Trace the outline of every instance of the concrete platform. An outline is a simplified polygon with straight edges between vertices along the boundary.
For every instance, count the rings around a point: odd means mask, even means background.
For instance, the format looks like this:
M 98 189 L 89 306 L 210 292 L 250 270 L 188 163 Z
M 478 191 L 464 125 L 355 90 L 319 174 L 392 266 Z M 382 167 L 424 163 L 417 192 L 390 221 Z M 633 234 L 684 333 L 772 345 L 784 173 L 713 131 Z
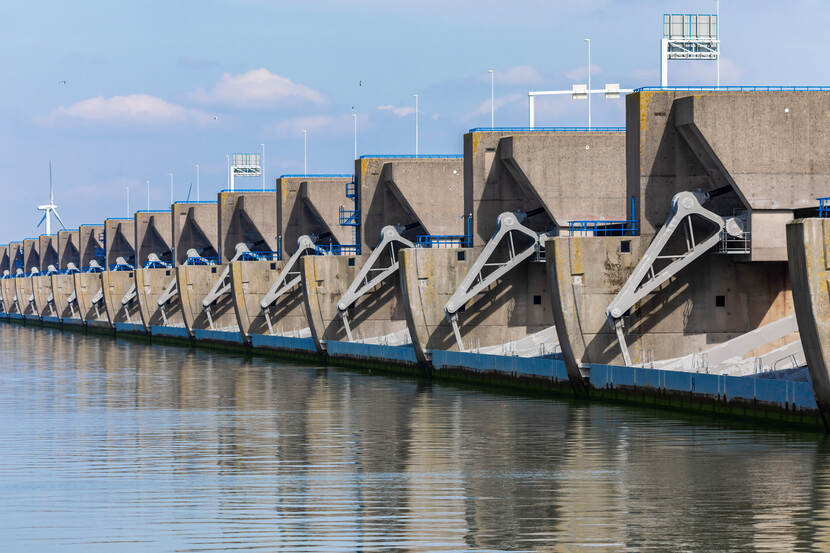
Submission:
M 125 332 L 145 334 L 146 330 L 141 319 L 135 284 L 135 266 L 137 258 L 135 249 L 136 239 L 136 224 L 134 218 L 115 218 L 105 220 L 106 254 L 106 265 L 109 269 L 100 274 L 105 306 L 110 326 Z M 127 265 L 119 265 L 119 260 L 123 261 Z
M 104 231 L 104 224 L 100 225 L 80 225 L 79 230 L 79 238 L 80 272 L 72 275 L 74 283 L 77 306 L 82 320 L 87 327 L 98 329 L 111 329 L 111 327 L 104 302 L 101 278 L 101 272 L 95 272 L 91 265 L 93 260 L 102 268 L 106 266 Z
M 671 213 L 673 195 L 686 191 L 723 191 L 703 206 L 725 218 L 738 217 L 746 222 L 743 228 L 752 231 L 727 253 L 715 253 L 727 244 L 721 242 L 630 308 L 622 318 L 632 364 L 650 366 L 650 362 L 699 355 L 702 365 L 708 363 L 705 352 L 721 343 L 793 315 L 793 305 L 784 245 L 784 226 L 798 210 L 814 210 L 820 182 L 830 182 L 830 164 L 822 153 L 830 146 L 830 136 L 822 130 L 830 121 L 830 94 L 815 92 L 643 92 L 627 96 L 627 191 L 635 200 L 627 215 L 640 221 L 641 235 L 632 237 L 558 237 L 548 241 L 548 270 L 553 291 L 553 310 L 566 367 L 575 382 L 583 378 L 587 364 L 622 364 L 621 349 L 604 311 L 626 282 L 656 233 Z M 798 340 L 795 332 L 748 351 L 746 361 Z
M 177 202 L 172 205 L 169 215 L 169 239 L 174 255 L 172 268 L 146 268 L 142 266 L 136 269 L 135 275 L 140 313 L 146 328 L 149 328 L 152 335 L 180 338 L 190 336 L 186 330 L 181 301 L 176 282 L 176 267 L 188 262 L 188 251 L 193 251 L 207 259 L 218 259 L 219 244 L 218 237 L 218 214 L 216 202 Z M 152 216 L 148 214 L 143 228 L 150 229 L 151 225 L 155 236 L 153 243 L 163 242 L 164 238 L 168 236 L 163 213 Z M 168 300 L 159 305 L 159 301 L 163 295 Z M 155 249 L 164 249 L 156 244 Z M 145 256 L 150 254 L 148 246 Z
M 463 198 L 463 161 L 456 156 L 425 158 L 364 156 L 355 162 L 356 186 L 359 202 L 361 255 L 304 257 L 302 270 L 306 309 L 312 336 L 320 352 L 325 351 L 327 343 L 334 341 L 350 341 L 338 305 L 351 287 L 356 288 L 397 264 L 400 249 L 407 246 L 400 242 L 382 242 L 381 230 L 393 226 L 401 237 L 414 244 L 420 235 L 461 235 L 465 225 Z M 401 291 L 399 270 L 395 269 L 364 294 L 355 297 L 345 312 L 354 342 L 384 345 L 401 345 L 411 343 Z M 361 270 L 367 265 L 376 249 L 377 254 L 370 272 L 356 282 Z
M 185 265 L 177 267 L 177 282 L 185 325 L 191 335 L 197 337 L 196 331 L 211 331 L 199 333 L 203 338 L 215 343 L 239 344 L 242 340 L 231 287 L 230 263 L 238 254 L 237 247 L 242 244 L 250 253 L 245 257 L 275 261 L 277 245 L 276 191 L 221 191 L 218 197 L 219 265 Z
M 499 229 L 498 216 L 508 211 L 533 214 L 521 223 L 533 232 L 554 232 L 567 226 L 569 221 L 590 219 L 621 220 L 625 218 L 625 134 L 618 131 L 526 131 L 473 130 L 464 136 L 464 207 L 472 216 L 469 248 L 423 248 L 404 250 L 401 257 L 404 300 L 410 322 L 409 328 L 418 359 L 427 362 L 430 350 L 459 350 L 459 344 L 447 316 L 445 305 L 460 287 L 487 243 Z M 545 267 L 534 255 L 501 276 L 483 292 L 470 298 L 457 314 L 459 334 L 465 351 L 493 350 L 513 352 L 525 356 L 543 355 L 558 350 Z M 509 258 L 506 236 L 487 262 L 501 262 Z M 533 243 L 525 236 L 514 232 L 510 234 L 518 251 Z
M 38 244 L 39 240 L 36 238 L 28 238 L 23 240 L 23 272 L 24 274 L 15 279 L 18 302 L 18 306 L 23 317 L 28 320 L 39 320 L 39 315 L 35 300 L 34 289 L 31 274 L 40 272 L 40 261 L 38 249 Z
M 251 344 L 253 335 L 276 336 L 309 336 L 308 322 L 302 299 L 303 295 L 302 286 L 299 282 L 281 294 L 279 298 L 263 309 L 261 303 L 279 277 L 291 256 L 297 251 L 298 239 L 302 236 L 314 237 L 319 245 L 327 246 L 348 244 L 353 241 L 351 230 L 338 224 L 339 210 L 345 203 L 352 203 L 345 197 L 346 185 L 353 180 L 351 175 L 325 175 L 303 176 L 285 175 L 277 179 L 277 199 L 276 208 L 279 243 L 281 247 L 282 261 L 273 259 L 237 261 L 231 263 L 231 285 L 238 325 L 244 341 Z M 299 273 L 299 267 L 294 266 L 287 270 Z M 293 281 L 294 275 L 285 282 Z

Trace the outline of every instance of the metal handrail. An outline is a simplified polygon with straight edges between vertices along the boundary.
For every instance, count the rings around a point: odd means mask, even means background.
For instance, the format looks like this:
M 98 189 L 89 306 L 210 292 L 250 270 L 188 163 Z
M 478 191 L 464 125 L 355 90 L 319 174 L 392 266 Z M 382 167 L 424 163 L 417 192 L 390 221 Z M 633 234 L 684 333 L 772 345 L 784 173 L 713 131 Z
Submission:
M 239 258 L 240 261 L 254 261 L 267 260 L 271 261 L 279 259 L 279 251 L 249 251 L 241 254 Z
M 339 226 L 360 226 L 360 210 L 347 210 L 342 206 L 340 206 L 339 211 Z
M 357 244 L 324 244 L 315 246 L 315 253 L 318 255 L 358 255 L 359 253 Z
M 447 158 L 452 159 L 463 159 L 463 154 L 404 154 L 400 155 L 396 154 L 378 154 L 376 155 L 363 155 L 358 158 L 361 159 L 420 159 L 443 159 Z
M 819 203 L 818 214 L 820 218 L 825 218 L 830 217 L 830 197 L 822 197 L 818 198 Z
M 636 219 L 632 220 L 577 220 L 568 222 L 568 230 L 569 236 L 636 236 L 639 232 L 639 220 Z
M 769 86 L 763 85 L 735 86 L 731 85 L 729 86 L 682 86 L 670 87 L 650 86 L 635 88 L 633 92 L 664 91 L 816 91 L 825 92 L 830 91 L 830 87 L 824 86 L 781 86 L 773 85 Z
M 576 126 L 572 127 L 559 126 L 549 127 L 535 127 L 478 127 L 469 129 L 468 133 L 477 132 L 625 132 L 625 127 L 596 126 L 586 127 L 580 127 Z
M 219 257 L 207 257 L 199 256 L 197 257 L 189 257 L 185 260 L 184 265 L 194 265 L 199 266 L 214 265 L 219 263 Z

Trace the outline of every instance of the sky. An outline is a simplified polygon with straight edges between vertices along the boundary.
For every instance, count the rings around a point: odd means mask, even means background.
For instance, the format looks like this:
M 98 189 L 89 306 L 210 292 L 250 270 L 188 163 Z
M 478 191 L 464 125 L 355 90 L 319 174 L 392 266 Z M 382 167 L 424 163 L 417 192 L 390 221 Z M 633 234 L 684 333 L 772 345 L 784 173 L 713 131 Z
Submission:
M 131 0 L 29 1 L 10 0 L 2 5 L 0 108 L 0 243 L 43 234 L 37 205 L 48 201 L 50 160 L 53 167 L 55 199 L 67 228 L 127 215 L 127 197 L 132 211 L 147 208 L 147 180 L 150 209 L 169 209 L 171 172 L 174 200 L 196 199 L 196 163 L 200 166 L 199 199 L 210 200 L 226 185 L 226 153 L 259 151 L 265 143 L 265 174 L 270 187 L 279 175 L 304 172 L 304 129 L 307 133 L 309 173 L 353 173 L 355 112 L 358 118 L 358 155 L 415 153 L 415 97 L 419 95 L 420 153 L 461 153 L 464 131 L 490 124 L 490 69 L 494 70 L 495 126 L 528 126 L 528 90 L 568 89 L 587 80 L 586 37 L 591 39 L 591 87 L 617 82 L 624 88 L 659 85 L 662 13 L 715 13 L 715 1 L 599 0 L 474 0 L 404 2 L 393 0 Z M 830 4 L 824 0 L 759 1 L 725 0 L 721 2 L 721 85 L 830 85 L 830 65 L 826 63 L 824 22 L 830 19 Z M 587 102 L 559 96 L 536 100 L 536 125 L 581 126 L 587 123 Z M 669 85 L 715 85 L 715 62 L 674 61 L 669 64 Z M 593 125 L 624 126 L 624 101 L 593 96 Z M 261 188 L 259 178 L 238 179 L 238 188 Z

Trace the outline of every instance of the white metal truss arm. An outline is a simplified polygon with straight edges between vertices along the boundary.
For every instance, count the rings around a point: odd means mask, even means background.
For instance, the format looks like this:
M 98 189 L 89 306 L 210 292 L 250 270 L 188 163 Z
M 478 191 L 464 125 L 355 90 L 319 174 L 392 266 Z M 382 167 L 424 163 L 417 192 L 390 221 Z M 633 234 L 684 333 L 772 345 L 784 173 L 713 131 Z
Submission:
M 348 310 L 358 299 L 391 275 L 397 272 L 399 267 L 395 249 L 395 242 L 407 247 L 412 248 L 416 247 L 412 242 L 401 236 L 396 226 L 389 225 L 381 228 L 381 241 L 363 265 L 353 281 L 338 302 L 337 307 L 344 324 L 349 342 L 353 341 L 348 321 Z M 385 267 L 375 267 L 380 257 L 387 248 L 389 249 L 391 263 Z
M 452 325 L 459 351 L 464 351 L 457 319 L 457 313 L 467 302 L 507 273 L 537 252 L 541 244 L 540 234 L 521 224 L 525 217 L 524 213 L 503 212 L 498 217 L 498 229 L 488 242 L 465 276 L 461 283 L 445 305 L 445 312 Z M 489 260 L 504 237 L 509 238 L 509 258 L 504 262 L 488 263 Z M 525 249 L 517 253 L 511 232 L 517 232 L 525 235 L 531 239 L 532 243 Z M 497 267 L 485 277 L 483 272 L 486 267 Z
M 297 250 L 291 256 L 281 270 L 277 278 L 261 301 L 260 304 L 262 310 L 266 309 L 288 291 L 292 289 L 299 284 L 301 279 L 300 272 L 294 269 L 302 256 L 309 251 L 316 252 L 316 247 L 314 242 L 311 237 L 307 235 L 302 235 L 298 240 Z
M 381 232 L 381 241 L 368 258 L 345 293 L 338 302 L 337 307 L 341 313 L 345 311 L 363 295 L 390 275 L 396 272 L 399 266 L 394 249 L 394 243 L 397 242 L 411 248 L 415 247 L 412 242 L 402 237 L 394 226 L 384 226 Z M 387 267 L 375 267 L 380 257 L 388 246 L 390 250 L 391 262 Z
M 454 315 L 471 299 L 526 259 L 535 254 L 541 242 L 539 234 L 521 224 L 520 219 L 522 215 L 510 212 L 504 212 L 498 216 L 498 229 L 488 242 L 465 276 L 462 281 L 445 306 L 446 313 L 450 316 Z M 502 263 L 488 263 L 490 258 L 499 244 L 506 235 L 509 239 L 509 259 Z M 533 242 L 525 249 L 520 252 L 516 253 L 512 237 L 508 233 L 515 231 L 528 236 Z M 485 267 L 498 267 L 486 276 L 481 275 Z
M 157 300 L 157 305 L 160 307 L 164 305 L 177 294 L 177 281 L 175 277 L 173 277 L 170 282 L 162 293 Z
M 626 282 L 608 306 L 606 312 L 609 319 L 609 323 L 616 332 L 626 365 L 630 365 L 631 361 L 622 330 L 622 315 L 639 301 L 664 283 L 717 244 L 721 238 L 721 233 L 726 223 L 722 217 L 704 208 L 701 203 L 709 198 L 706 194 L 684 191 L 675 195 L 672 200 L 672 210 L 664 226 L 661 228 Z M 686 253 L 660 256 L 661 252 L 683 222 L 686 234 Z M 717 228 L 711 235 L 699 242 L 695 241 L 691 219 L 691 215 L 697 215 L 715 224 Z M 654 273 L 654 264 L 659 259 L 673 259 L 658 273 Z
M 237 261 L 244 253 L 248 253 L 249 249 L 245 243 L 238 243 L 235 247 L 235 253 L 232 259 L 225 266 L 222 272 L 211 289 L 205 297 L 202 302 L 203 307 L 206 308 L 215 302 L 219 298 L 228 292 L 231 286 L 230 279 L 230 262 Z

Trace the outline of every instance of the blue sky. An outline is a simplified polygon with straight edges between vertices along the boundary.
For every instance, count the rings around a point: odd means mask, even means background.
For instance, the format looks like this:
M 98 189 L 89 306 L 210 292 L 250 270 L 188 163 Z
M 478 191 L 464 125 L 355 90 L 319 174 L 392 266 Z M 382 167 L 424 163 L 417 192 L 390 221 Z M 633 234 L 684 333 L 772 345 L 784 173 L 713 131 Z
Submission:
M 169 208 L 169 172 L 174 173 L 175 199 L 184 199 L 199 163 L 201 168 L 201 199 L 211 199 L 226 184 L 225 154 L 257 150 L 265 142 L 268 182 L 281 174 L 303 171 L 303 128 L 308 130 L 309 172 L 351 172 L 353 155 L 352 106 L 359 115 L 359 154 L 413 153 L 414 149 L 414 93 L 420 94 L 420 153 L 461 153 L 463 133 L 471 127 L 489 125 L 489 69 L 495 69 L 496 125 L 527 125 L 527 90 L 564 89 L 586 78 L 585 37 L 592 38 L 592 80 L 595 88 L 612 81 L 629 88 L 659 83 L 659 47 L 663 12 L 714 12 L 715 1 L 498 1 L 291 0 L 113 1 L 86 0 L 78 2 L 7 2 L 0 12 L 6 22 L 1 40 L 4 84 L 0 86 L 0 185 L 3 191 L 0 243 L 38 234 L 36 205 L 48 199 L 48 160 L 53 160 L 57 203 L 68 227 L 126 214 L 125 187 L 130 186 L 132 209 L 146 208 L 145 180 L 151 180 L 151 209 Z M 721 1 L 721 84 L 830 85 L 830 69 L 823 59 L 827 36 L 821 27 L 830 17 L 830 3 L 817 0 L 777 2 Z M 537 125 L 585 125 L 587 103 L 560 97 L 537 101 Z M 714 84 L 715 68 L 713 62 L 671 62 L 670 85 Z M 594 125 L 623 125 L 623 102 L 593 99 Z M 765 49 L 768 37 L 781 37 Z M 254 179 L 239 186 L 259 187 Z

